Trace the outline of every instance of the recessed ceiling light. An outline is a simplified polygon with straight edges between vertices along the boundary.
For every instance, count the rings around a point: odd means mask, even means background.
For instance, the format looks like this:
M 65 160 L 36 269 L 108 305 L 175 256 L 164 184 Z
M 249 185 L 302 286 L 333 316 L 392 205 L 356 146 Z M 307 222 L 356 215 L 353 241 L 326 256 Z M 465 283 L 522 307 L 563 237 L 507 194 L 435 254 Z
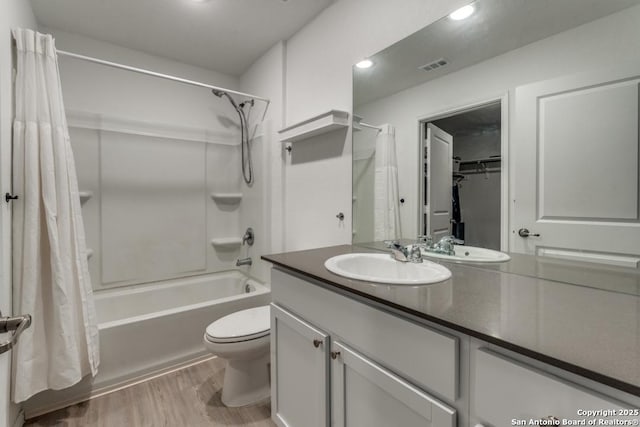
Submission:
M 449 17 L 454 20 L 462 20 L 467 18 L 473 14 L 475 10 L 473 5 L 467 5 L 458 9 L 450 14 Z
M 370 68 L 373 64 L 373 62 L 372 61 L 368 59 L 364 59 L 356 64 L 356 67 L 363 69 Z

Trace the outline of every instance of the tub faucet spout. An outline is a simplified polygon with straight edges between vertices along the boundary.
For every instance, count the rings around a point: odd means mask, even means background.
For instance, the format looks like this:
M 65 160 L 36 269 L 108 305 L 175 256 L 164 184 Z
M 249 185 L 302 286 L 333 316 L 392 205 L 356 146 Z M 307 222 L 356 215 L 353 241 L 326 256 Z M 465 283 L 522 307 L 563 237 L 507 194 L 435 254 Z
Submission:
M 251 266 L 252 264 L 252 259 L 249 257 L 246 258 L 238 259 L 236 263 L 236 266 L 240 266 L 247 265 Z

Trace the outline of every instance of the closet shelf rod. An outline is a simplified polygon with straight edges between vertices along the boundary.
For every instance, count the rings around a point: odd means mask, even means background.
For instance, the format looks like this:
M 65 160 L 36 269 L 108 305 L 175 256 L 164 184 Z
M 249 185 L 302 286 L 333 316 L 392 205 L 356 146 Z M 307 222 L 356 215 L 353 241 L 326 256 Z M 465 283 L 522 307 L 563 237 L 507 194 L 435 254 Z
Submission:
M 476 159 L 466 160 L 462 160 L 461 159 L 460 164 L 473 164 L 491 162 L 496 162 L 501 161 L 501 156 L 497 156 L 495 157 L 489 157 Z
M 224 92 L 257 100 L 262 101 L 266 103 L 265 113 L 270 103 L 269 99 L 253 95 L 246 93 L 228 89 L 196 81 L 161 73 L 156 72 L 149 70 L 130 66 L 100 59 L 74 53 L 62 50 L 57 50 L 58 54 L 69 57 L 99 64 L 115 68 L 121 69 L 174 81 L 189 85 L 201 87 Z

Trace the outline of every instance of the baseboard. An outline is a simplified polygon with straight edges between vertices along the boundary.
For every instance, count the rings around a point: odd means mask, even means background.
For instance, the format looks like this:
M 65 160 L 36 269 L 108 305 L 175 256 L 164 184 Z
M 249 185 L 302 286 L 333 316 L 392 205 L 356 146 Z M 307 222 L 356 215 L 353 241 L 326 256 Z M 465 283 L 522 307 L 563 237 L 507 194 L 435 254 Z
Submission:
M 22 420 L 22 424 L 15 424 L 14 427 L 21 427 L 24 421 L 61 409 L 106 395 L 163 376 L 213 359 L 218 357 L 208 354 L 167 367 L 154 371 L 106 386 L 95 389 L 88 393 L 77 396 L 73 398 L 50 406 L 38 408 L 37 410 L 25 413 L 22 409 L 19 416 Z

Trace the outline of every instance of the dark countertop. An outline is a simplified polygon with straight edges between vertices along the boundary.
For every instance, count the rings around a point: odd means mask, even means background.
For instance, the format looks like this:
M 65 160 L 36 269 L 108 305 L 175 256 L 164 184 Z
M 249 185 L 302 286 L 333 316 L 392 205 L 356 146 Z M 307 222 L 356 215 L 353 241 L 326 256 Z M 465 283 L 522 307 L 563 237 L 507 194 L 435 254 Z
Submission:
M 516 253 L 508 253 L 511 258 L 508 262 L 492 263 L 476 263 L 470 262 L 462 263 L 458 262 L 430 259 L 448 265 L 465 265 L 465 266 L 539 278 L 547 280 L 592 287 L 600 289 L 640 296 L 640 269 L 588 262 L 562 259 L 550 257 L 542 257 L 533 255 Z M 356 246 L 383 251 L 388 251 L 382 242 L 368 242 L 364 243 L 357 243 Z M 401 239 L 401 243 L 406 245 L 415 243 L 415 240 Z
M 465 264 L 441 263 L 451 270 L 453 278 L 440 283 L 420 286 L 390 285 L 348 279 L 329 272 L 323 263 L 332 256 L 348 253 L 379 252 L 350 244 L 316 249 L 263 256 L 263 259 L 283 269 L 296 272 L 347 293 L 353 294 L 461 332 L 635 395 L 640 397 L 640 296 L 502 272 L 498 270 L 476 268 Z

